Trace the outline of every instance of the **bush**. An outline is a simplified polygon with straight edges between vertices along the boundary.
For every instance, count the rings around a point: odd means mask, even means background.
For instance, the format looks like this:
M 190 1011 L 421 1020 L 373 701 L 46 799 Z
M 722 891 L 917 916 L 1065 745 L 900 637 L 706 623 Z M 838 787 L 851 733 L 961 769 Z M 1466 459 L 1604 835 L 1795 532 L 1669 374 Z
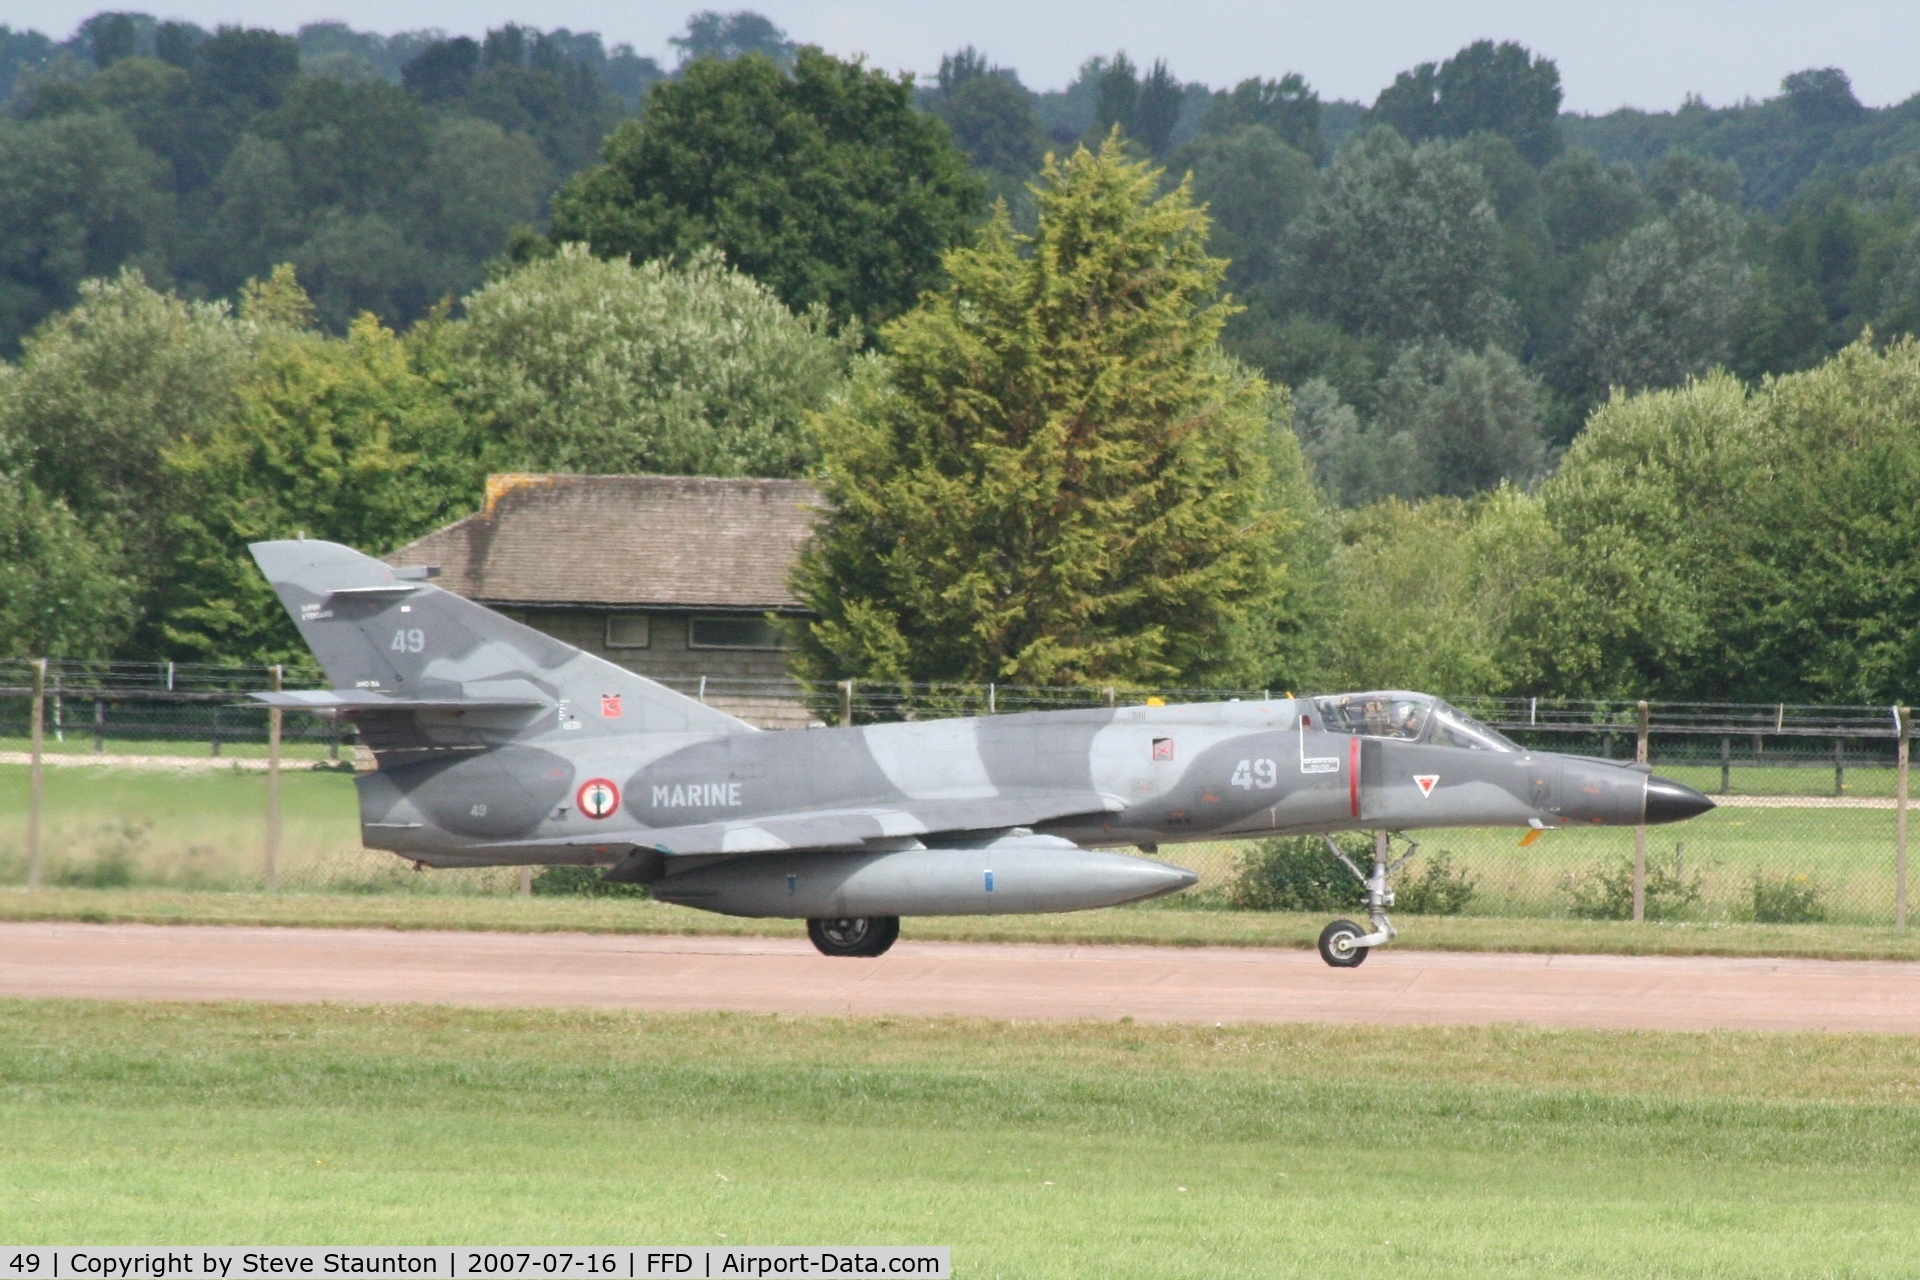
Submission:
M 1476 882 L 1471 875 L 1455 867 L 1450 851 L 1441 850 L 1427 858 L 1417 874 L 1410 876 L 1396 891 L 1396 906 L 1402 911 L 1413 914 L 1434 915 L 1456 915 L 1461 913 L 1476 895 Z
M 587 866 L 548 866 L 538 870 L 532 879 L 532 893 L 537 896 L 618 897 L 645 898 L 649 896 L 647 886 L 605 880 L 599 868 Z
M 91 865 L 66 867 L 55 875 L 55 882 L 64 887 L 102 889 L 128 888 L 136 883 L 138 870 L 137 859 L 150 837 L 151 822 L 120 821 L 103 824 L 97 831 L 95 838 L 95 859 Z
M 1572 900 L 1572 915 L 1583 919 L 1624 920 L 1632 918 L 1633 876 L 1633 855 L 1625 853 L 1596 863 L 1582 875 L 1572 878 L 1568 887 Z M 1649 862 L 1645 875 L 1645 919 L 1652 920 L 1673 918 L 1698 901 L 1701 893 L 1701 874 L 1685 877 L 1677 866 Z
M 1751 884 L 1751 919 L 1763 923 L 1811 923 L 1824 919 L 1826 914 L 1818 887 L 1806 873 L 1787 873 L 1775 876 L 1755 871 Z
M 1334 856 L 1320 835 L 1263 840 L 1243 855 L 1228 893 L 1234 906 L 1245 910 L 1321 912 L 1342 911 L 1365 905 L 1365 891 L 1349 869 Z M 1358 866 L 1372 862 L 1371 837 L 1351 834 L 1334 838 Z

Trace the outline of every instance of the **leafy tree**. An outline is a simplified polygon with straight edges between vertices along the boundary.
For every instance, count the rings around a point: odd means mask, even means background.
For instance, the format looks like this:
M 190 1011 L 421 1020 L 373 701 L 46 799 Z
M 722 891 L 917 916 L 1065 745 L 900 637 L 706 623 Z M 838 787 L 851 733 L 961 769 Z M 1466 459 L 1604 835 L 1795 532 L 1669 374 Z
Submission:
M 157 636 L 146 626 L 163 591 L 179 497 L 165 474 L 164 459 L 181 442 L 202 438 L 239 410 L 239 386 L 248 372 L 248 336 L 221 305 L 185 302 L 150 289 L 136 272 L 124 272 L 113 279 L 83 283 L 77 306 L 48 320 L 26 341 L 21 358 L 0 381 L 0 439 L 14 442 L 24 480 L 71 518 L 23 499 L 28 527 L 57 530 L 70 518 L 98 545 L 106 577 L 125 580 L 126 621 L 141 623 L 134 643 L 149 653 L 164 651 Z M 124 623 L 102 631 L 108 638 L 124 633 Z M 91 554 L 77 548 L 76 565 Z
M 1390 454 L 1377 434 L 1370 432 L 1356 409 L 1325 378 L 1313 377 L 1293 392 L 1293 428 L 1301 442 L 1302 454 L 1327 496 L 1337 505 L 1352 506 L 1395 491 L 1411 491 L 1413 463 L 1407 441 L 1396 441 L 1398 447 Z
M 0 120 L 0 350 L 12 349 L 27 328 L 52 309 L 72 303 L 82 279 L 107 273 L 128 262 L 163 270 L 173 211 L 163 165 L 137 143 L 123 123 L 109 114 L 85 113 L 16 123 Z
M 1575 148 L 1556 157 L 1541 172 L 1545 222 L 1555 248 L 1564 254 L 1621 236 L 1641 221 L 1647 211 L 1647 200 L 1633 171 L 1623 163 L 1605 167 L 1591 151 Z
M 1212 248 L 1230 261 L 1228 280 L 1237 291 L 1276 286 L 1281 273 L 1283 238 L 1288 226 L 1304 211 L 1318 188 L 1319 176 L 1310 157 L 1283 142 L 1268 126 L 1249 123 L 1229 132 L 1201 134 L 1182 147 L 1172 159 L 1173 172 L 1189 172 L 1195 197 L 1205 203 L 1212 220 Z
M 1649 223 L 1626 236 L 1590 285 L 1575 322 L 1571 355 L 1592 387 L 1671 387 L 1727 361 L 1753 298 L 1752 272 L 1739 256 L 1740 221 L 1729 210 L 1695 191 L 1684 196 L 1670 216 Z
M 363 312 L 391 321 L 425 312 L 442 294 L 430 255 L 399 220 L 379 212 L 350 213 L 337 207 L 323 210 L 317 225 L 288 255 L 314 299 L 320 319 L 335 331 L 345 329 Z
M 1375 130 L 1341 151 L 1310 206 L 1288 231 L 1291 296 L 1304 308 L 1354 333 L 1405 341 L 1440 338 L 1476 346 L 1504 335 L 1512 322 L 1511 307 L 1502 292 L 1502 244 L 1490 188 L 1478 168 L 1441 143 L 1411 148 L 1390 130 Z
M 1156 157 L 1164 156 L 1169 149 L 1175 128 L 1179 121 L 1185 93 L 1184 86 L 1170 72 L 1164 59 L 1158 59 L 1140 85 L 1132 122 L 1132 130 L 1148 153 Z
M 1249 125 L 1260 125 L 1270 130 L 1287 145 L 1307 155 L 1317 165 L 1326 159 L 1326 146 L 1320 134 L 1321 105 L 1317 94 L 1298 73 L 1289 73 L 1278 80 L 1244 79 L 1230 90 L 1216 91 L 1201 124 L 1204 132 L 1227 135 Z
M 1518 689 L 1553 689 L 1571 696 L 1744 698 L 1752 687 L 1735 675 L 1751 637 L 1732 634 L 1733 596 L 1770 590 L 1749 555 L 1758 488 L 1766 485 L 1771 432 L 1743 386 L 1718 372 L 1683 388 L 1628 396 L 1618 392 L 1595 413 L 1556 474 L 1540 490 L 1550 529 L 1535 581 L 1528 586 L 1502 644 L 1501 661 Z
M 1500 660 L 1500 648 L 1552 536 L 1540 501 L 1504 486 L 1472 500 L 1430 498 L 1415 504 L 1393 499 L 1343 514 L 1330 567 L 1334 608 L 1315 630 L 1320 648 L 1318 687 L 1379 687 L 1428 689 L 1456 696 L 1500 692 L 1509 686 L 1510 677 Z
M 1215 342 L 1226 310 L 1211 297 L 1225 265 L 1205 253 L 1206 221 L 1183 186 L 1155 200 L 1156 175 L 1110 138 L 1097 155 L 1082 150 L 1042 171 L 1037 232 L 1018 236 L 1003 214 L 945 262 L 951 283 L 885 330 L 886 355 L 862 363 L 849 393 L 817 418 L 821 482 L 833 505 L 796 569 L 796 589 L 820 614 L 801 634 L 796 664 L 810 678 L 991 679 L 1033 683 L 1228 678 L 1251 675 L 1274 647 L 1259 634 L 1287 579 L 1279 549 L 1298 517 L 1275 500 L 1270 473 L 1275 407 L 1263 381 L 1221 355 Z
M 159 24 L 155 31 L 154 54 L 156 58 L 177 68 L 185 68 L 190 64 L 195 50 L 207 40 L 209 33 L 191 22 L 167 21 Z
M 201 276 L 225 293 L 247 279 L 264 276 L 276 263 L 284 261 L 309 232 L 313 211 L 301 203 L 294 177 L 292 159 L 285 144 L 249 134 L 241 137 L 209 192 L 213 209 L 206 223 L 218 250 L 202 269 Z
M 553 240 L 584 240 L 603 256 L 624 256 L 636 261 L 686 254 L 705 244 L 721 248 L 729 262 L 769 285 L 787 305 L 801 309 L 824 303 L 837 318 L 875 324 L 903 311 L 939 278 L 939 253 L 961 240 L 980 205 L 980 187 L 942 124 L 912 109 L 910 77 L 897 78 L 805 48 L 788 76 L 761 54 L 693 61 L 678 80 L 652 91 L 643 120 L 624 124 L 606 141 L 604 164 L 575 177 L 553 202 Z
M 0 23 L 0 100 L 12 99 L 18 85 L 51 67 L 61 55 L 53 41 L 39 31 L 25 30 L 16 31 L 6 24 Z
M 441 262 L 468 267 L 442 286 L 455 294 L 480 284 L 479 265 L 498 254 L 515 228 L 533 224 L 538 216 L 547 186 L 548 168 L 536 145 L 526 135 L 509 133 L 488 120 L 447 116 L 431 127 L 424 191 L 415 197 L 418 233 L 437 253 Z
M 957 143 L 975 165 L 1010 177 L 1025 178 L 1037 169 L 1045 144 L 1030 94 L 1010 72 L 990 65 L 985 56 L 970 46 L 956 54 L 943 56 L 938 78 L 938 92 L 930 107 L 949 127 Z
M 355 321 L 344 342 L 295 326 L 308 307 L 290 270 L 282 269 L 269 281 L 251 288 L 241 310 L 260 330 L 255 366 L 242 391 L 240 411 L 202 437 L 175 445 L 166 455 L 167 478 L 187 498 L 174 518 L 173 588 L 164 610 L 163 630 L 172 650 L 205 658 L 304 664 L 310 659 L 245 552 L 248 541 L 304 534 L 347 543 L 378 554 L 474 509 L 485 479 L 477 438 L 436 381 L 420 368 L 411 345 L 367 316 Z
M 792 66 L 798 52 L 796 46 L 786 39 L 786 33 L 763 16 L 750 11 L 742 10 L 724 14 L 714 11 L 703 11 L 688 18 L 686 35 L 669 38 L 669 42 L 679 51 L 682 70 L 699 59 L 729 60 L 752 54 L 760 55 L 783 67 Z
M 1887 329 L 1897 332 L 1920 333 L 1920 227 L 1915 227 L 1901 243 L 1896 256 L 1882 280 L 1879 308 L 1882 323 Z
M 433 43 L 408 62 L 402 70 L 402 85 L 424 103 L 438 104 L 456 101 L 464 96 L 480 65 L 481 47 L 472 37 L 461 36 Z
M 1545 470 L 1546 454 L 1542 436 L 1538 384 L 1515 357 L 1495 346 L 1480 352 L 1463 352 L 1447 360 L 1439 382 L 1428 385 L 1412 405 L 1410 426 L 1422 461 L 1427 492 L 1464 497 L 1506 483 L 1530 483 Z
M 1613 394 L 1533 499 L 1504 488 L 1470 503 L 1384 504 L 1347 513 L 1331 567 L 1328 611 L 1315 629 L 1329 683 L 1422 684 L 1406 674 L 1429 670 L 1435 687 L 1561 693 L 1573 696 L 1884 704 L 1903 697 L 1920 673 L 1920 531 L 1910 514 L 1920 493 L 1920 344 L 1905 338 L 1879 351 L 1865 338 L 1816 369 L 1766 380 L 1756 391 L 1721 371 L 1672 390 Z M 1305 437 L 1316 413 L 1323 433 L 1340 428 L 1341 408 L 1311 384 L 1296 395 L 1295 424 Z
M 448 333 L 450 373 L 470 411 L 494 430 L 507 457 L 516 464 L 556 470 L 783 476 L 798 474 L 809 457 L 801 427 L 806 414 L 823 406 L 840 382 L 846 347 L 826 337 L 823 315 L 795 318 L 762 285 L 728 268 L 713 249 L 698 251 L 683 267 L 657 261 L 639 266 L 594 258 L 583 246 L 569 245 L 550 258 L 531 263 L 465 299 L 466 318 Z
M 133 57 L 137 53 L 138 37 L 134 16 L 129 13 L 101 12 L 81 23 L 80 34 L 87 45 L 94 64 L 102 70 L 110 67 L 120 60 Z
M 132 622 L 128 583 L 116 574 L 113 556 L 62 503 L 47 497 L 23 476 L 0 473 L 0 657 L 106 657 L 125 635 Z
M 1920 680 L 1920 530 L 1912 516 L 1920 499 L 1920 346 L 1909 336 L 1876 352 L 1870 333 L 1816 369 L 1771 379 L 1759 395 L 1773 442 L 1748 490 L 1757 502 L 1750 523 L 1753 557 L 1764 565 L 1724 627 L 1738 660 L 1743 695 L 1829 702 L 1880 703 L 1906 697 Z
M 1546 468 L 1538 383 L 1513 356 L 1494 346 L 1475 354 L 1446 346 L 1413 344 L 1403 349 L 1374 389 L 1379 408 L 1366 421 L 1323 380 L 1312 380 L 1296 395 L 1296 430 L 1330 497 L 1349 507 L 1384 497 L 1417 498 L 1432 494 L 1467 496 L 1508 483 L 1527 484 Z
M 1483 40 L 1468 45 L 1442 64 L 1425 63 L 1399 75 L 1377 98 L 1369 118 L 1390 126 L 1411 141 L 1462 137 L 1481 130 L 1509 139 L 1532 165 L 1546 164 L 1562 147 L 1556 122 L 1562 97 L 1557 66 L 1549 59 L 1532 54 L 1520 43 Z
M 565 31 L 544 34 L 510 25 L 489 32 L 481 54 L 481 71 L 468 82 L 461 108 L 512 132 L 523 133 L 534 139 L 559 175 L 570 174 L 594 162 L 602 140 L 623 115 L 622 104 L 586 63 L 569 56 Z
M 428 148 L 427 120 L 419 105 L 403 90 L 379 81 L 345 81 L 323 78 L 299 80 L 278 108 L 250 123 L 249 132 L 285 146 L 291 162 L 296 200 L 309 207 L 337 209 L 350 214 L 392 211 L 404 205 L 409 188 L 425 164 Z
M 269 30 L 220 27 L 212 37 L 194 48 L 193 61 L 197 99 L 207 105 L 219 104 L 234 110 L 268 111 L 278 106 L 298 77 L 298 44 L 294 39 Z
M 52 318 L 27 339 L 21 358 L 5 382 L 0 408 L 0 438 L 16 440 L 24 451 L 27 474 L 44 493 L 63 502 L 90 528 L 110 532 L 144 553 L 158 546 L 170 499 L 160 470 L 163 453 L 180 441 L 199 437 L 237 410 L 237 389 L 249 361 L 246 336 L 222 305 L 186 302 L 151 289 L 137 272 L 126 271 L 111 279 L 85 282 L 77 306 Z
M 1661 210 L 1671 213 L 1688 193 L 1696 193 L 1713 201 L 1730 206 L 1737 206 L 1741 196 L 1741 180 L 1739 170 L 1731 162 L 1713 159 L 1682 150 L 1667 152 L 1648 169 L 1645 190 Z
M 1138 70 L 1123 50 L 1116 53 L 1113 59 L 1101 66 L 1096 83 L 1095 111 L 1092 128 L 1096 143 L 1117 127 L 1124 133 L 1132 134 L 1139 104 L 1140 90 Z
M 1866 112 L 1852 91 L 1849 78 L 1837 67 L 1801 70 L 1784 77 L 1781 86 L 1787 106 L 1803 124 L 1819 127 L 1836 127 L 1856 123 Z

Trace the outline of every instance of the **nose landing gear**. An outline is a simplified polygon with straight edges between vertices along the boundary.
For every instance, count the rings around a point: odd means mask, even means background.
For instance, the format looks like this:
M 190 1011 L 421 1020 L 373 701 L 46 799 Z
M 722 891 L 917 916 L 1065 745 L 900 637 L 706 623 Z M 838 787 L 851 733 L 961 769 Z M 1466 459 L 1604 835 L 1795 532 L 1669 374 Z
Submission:
M 1389 878 L 1418 852 L 1418 843 L 1409 841 L 1407 852 L 1397 859 L 1391 856 L 1390 833 L 1383 830 L 1375 832 L 1375 847 L 1371 875 L 1364 874 L 1329 836 L 1325 837 L 1329 849 L 1354 875 L 1367 890 L 1367 908 L 1372 931 L 1366 932 L 1354 922 L 1342 919 L 1329 923 L 1320 936 L 1318 946 L 1322 957 L 1329 966 L 1351 968 L 1363 963 L 1370 949 L 1392 941 L 1397 935 L 1385 911 L 1396 902 Z

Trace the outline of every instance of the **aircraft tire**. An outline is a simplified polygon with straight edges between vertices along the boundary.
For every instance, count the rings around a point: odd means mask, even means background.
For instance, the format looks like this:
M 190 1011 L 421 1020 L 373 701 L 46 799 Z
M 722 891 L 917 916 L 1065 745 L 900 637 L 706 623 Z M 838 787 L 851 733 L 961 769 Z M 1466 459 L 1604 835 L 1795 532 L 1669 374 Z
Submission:
M 1370 948 L 1350 946 L 1351 940 L 1365 936 L 1366 931 L 1352 921 L 1341 919 L 1330 923 L 1321 933 L 1318 944 L 1319 951 L 1324 961 L 1330 966 L 1338 968 L 1354 968 L 1363 963 Z
M 822 954 L 837 957 L 876 957 L 886 951 L 898 937 L 900 919 L 896 916 L 878 917 L 830 918 L 810 918 L 807 923 L 809 939 Z

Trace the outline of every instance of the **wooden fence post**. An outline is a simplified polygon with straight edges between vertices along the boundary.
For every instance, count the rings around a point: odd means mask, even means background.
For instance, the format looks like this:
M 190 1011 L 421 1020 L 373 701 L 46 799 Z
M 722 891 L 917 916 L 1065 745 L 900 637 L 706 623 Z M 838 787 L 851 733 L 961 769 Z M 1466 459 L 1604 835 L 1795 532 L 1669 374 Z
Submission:
M 265 853 L 265 888 L 268 893 L 278 892 L 277 865 L 281 842 L 280 778 L 282 724 L 283 710 L 276 705 L 270 707 L 268 713 L 268 752 Z M 283 668 L 276 664 L 270 668 L 269 683 L 271 691 L 280 692 L 283 681 Z
M 839 703 L 839 725 L 844 728 L 851 727 L 853 722 L 853 704 L 854 682 L 851 678 L 838 683 Z
M 1907 926 L 1908 878 L 1907 873 L 1910 731 L 1910 708 L 1902 706 L 1895 709 L 1897 740 L 1896 859 L 1895 908 L 1895 926 L 1903 929 Z
M 1637 924 L 1645 921 L 1646 856 L 1646 828 L 1643 822 L 1636 825 L 1632 905 L 1632 918 Z M 1648 764 L 1650 716 L 1649 703 L 1641 699 L 1637 704 L 1637 728 L 1636 763 Z
M 43 760 L 47 659 L 41 658 L 33 662 L 33 689 L 30 713 L 30 789 L 27 820 L 26 840 L 28 889 L 37 889 L 41 884 L 43 868 L 41 841 L 41 819 L 43 799 Z

